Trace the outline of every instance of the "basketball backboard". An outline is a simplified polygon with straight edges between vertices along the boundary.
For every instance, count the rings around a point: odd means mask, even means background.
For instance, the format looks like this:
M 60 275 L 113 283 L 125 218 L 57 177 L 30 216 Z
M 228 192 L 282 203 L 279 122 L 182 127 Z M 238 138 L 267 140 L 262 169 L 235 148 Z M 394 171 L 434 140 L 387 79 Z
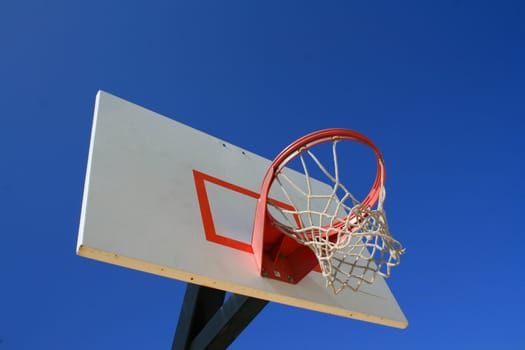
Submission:
M 297 284 L 289 284 L 259 276 L 252 248 L 252 230 L 260 183 L 271 161 L 253 153 L 102 91 L 97 94 L 94 115 L 77 248 L 78 255 L 162 276 L 280 303 L 404 329 L 409 324 L 384 279 L 380 277 L 372 284 L 363 285 L 359 292 L 349 291 L 334 295 L 319 272 L 313 271 Z M 282 194 L 270 193 L 271 197 L 278 203 Z

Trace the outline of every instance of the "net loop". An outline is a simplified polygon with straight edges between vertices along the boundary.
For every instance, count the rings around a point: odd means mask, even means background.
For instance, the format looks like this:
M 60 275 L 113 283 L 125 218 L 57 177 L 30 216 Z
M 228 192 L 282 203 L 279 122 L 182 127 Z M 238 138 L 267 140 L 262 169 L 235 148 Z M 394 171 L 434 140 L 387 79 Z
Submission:
M 382 157 L 376 146 L 363 135 L 352 131 L 341 133 L 321 137 L 304 142 L 294 149 L 293 144 L 281 154 L 274 163 L 273 179 L 270 186 L 278 186 L 290 205 L 287 209 L 267 202 L 269 216 L 280 231 L 313 251 L 319 262 L 322 274 L 326 280 L 327 287 L 331 287 L 336 295 L 346 288 L 357 292 L 363 283 L 372 284 L 378 276 L 389 277 L 392 268 L 400 264 L 400 257 L 405 251 L 401 243 L 391 236 L 383 205 L 387 194 L 384 185 L 385 171 Z M 362 201 L 358 200 L 341 181 L 339 170 L 338 145 L 342 140 L 358 141 L 371 147 L 375 152 L 378 166 L 376 179 L 368 196 Z M 318 193 L 313 185 L 314 181 L 310 174 L 312 169 L 308 164 L 312 164 L 329 180 L 330 192 Z M 325 166 L 313 150 L 316 145 L 331 142 L 331 167 Z M 305 178 L 299 183 L 285 172 L 285 167 L 294 159 L 299 159 Z

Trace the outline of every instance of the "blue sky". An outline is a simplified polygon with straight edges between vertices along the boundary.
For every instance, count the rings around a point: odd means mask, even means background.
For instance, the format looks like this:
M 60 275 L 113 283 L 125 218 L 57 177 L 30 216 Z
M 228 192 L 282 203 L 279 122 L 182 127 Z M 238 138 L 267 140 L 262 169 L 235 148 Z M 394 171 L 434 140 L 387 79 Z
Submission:
M 0 177 L 0 248 L 0 349 L 48 348 L 53 349 L 166 349 L 170 346 L 186 284 L 77 257 L 75 251 L 95 94 L 102 89 L 271 159 L 286 145 L 306 132 L 329 127 L 345 127 L 365 133 L 381 148 L 387 164 L 389 225 L 408 250 L 388 283 L 411 324 L 405 331 L 271 303 L 266 307 L 230 348 L 234 349 L 339 347 L 411 349 L 525 349 L 523 246 L 525 242 L 520 217 L 525 191 L 523 181 L 525 94 L 525 4 L 518 1 L 378 1 L 372 2 L 250 1 L 113 1 L 86 1 L 5 1 L 0 4 Z

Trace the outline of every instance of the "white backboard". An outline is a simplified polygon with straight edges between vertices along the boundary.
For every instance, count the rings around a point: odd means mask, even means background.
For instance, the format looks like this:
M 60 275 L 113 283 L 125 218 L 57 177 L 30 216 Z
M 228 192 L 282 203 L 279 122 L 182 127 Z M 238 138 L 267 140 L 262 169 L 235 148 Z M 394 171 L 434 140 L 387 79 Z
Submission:
M 385 281 L 380 277 L 371 285 L 363 285 L 358 293 L 348 290 L 336 295 L 326 285 L 321 273 L 313 271 L 295 285 L 261 277 L 251 250 L 251 237 L 255 208 L 261 181 L 270 161 L 255 154 L 104 92 L 98 92 L 96 101 L 77 248 L 78 255 L 154 274 L 280 303 L 404 329 L 408 323 Z

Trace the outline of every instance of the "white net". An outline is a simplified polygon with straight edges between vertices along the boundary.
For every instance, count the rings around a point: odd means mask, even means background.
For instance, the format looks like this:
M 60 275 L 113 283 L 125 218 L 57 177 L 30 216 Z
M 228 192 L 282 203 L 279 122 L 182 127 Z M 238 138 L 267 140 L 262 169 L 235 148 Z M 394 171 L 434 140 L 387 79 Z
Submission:
M 400 263 L 400 257 L 404 252 L 402 245 L 393 238 L 389 230 L 383 206 L 385 196 L 382 175 L 380 181 L 379 198 L 375 209 L 369 207 L 361 202 L 341 183 L 337 153 L 337 145 L 340 140 L 332 140 L 331 151 L 332 155 L 331 166 L 324 166 L 309 147 L 304 147 L 295 153 L 282 163 L 276 173 L 273 186 L 278 186 L 293 209 L 285 209 L 268 202 L 268 208 L 274 221 L 281 231 L 312 250 L 317 257 L 323 275 L 327 282 L 327 287 L 331 287 L 336 294 L 347 288 L 357 291 L 364 282 L 369 284 L 373 283 L 377 275 L 388 277 L 392 268 Z M 299 182 L 297 178 L 288 175 L 284 169 L 292 159 L 299 159 L 304 176 Z M 309 174 L 320 171 L 329 180 L 330 190 L 320 190 Z M 311 170 L 312 165 L 316 168 Z

